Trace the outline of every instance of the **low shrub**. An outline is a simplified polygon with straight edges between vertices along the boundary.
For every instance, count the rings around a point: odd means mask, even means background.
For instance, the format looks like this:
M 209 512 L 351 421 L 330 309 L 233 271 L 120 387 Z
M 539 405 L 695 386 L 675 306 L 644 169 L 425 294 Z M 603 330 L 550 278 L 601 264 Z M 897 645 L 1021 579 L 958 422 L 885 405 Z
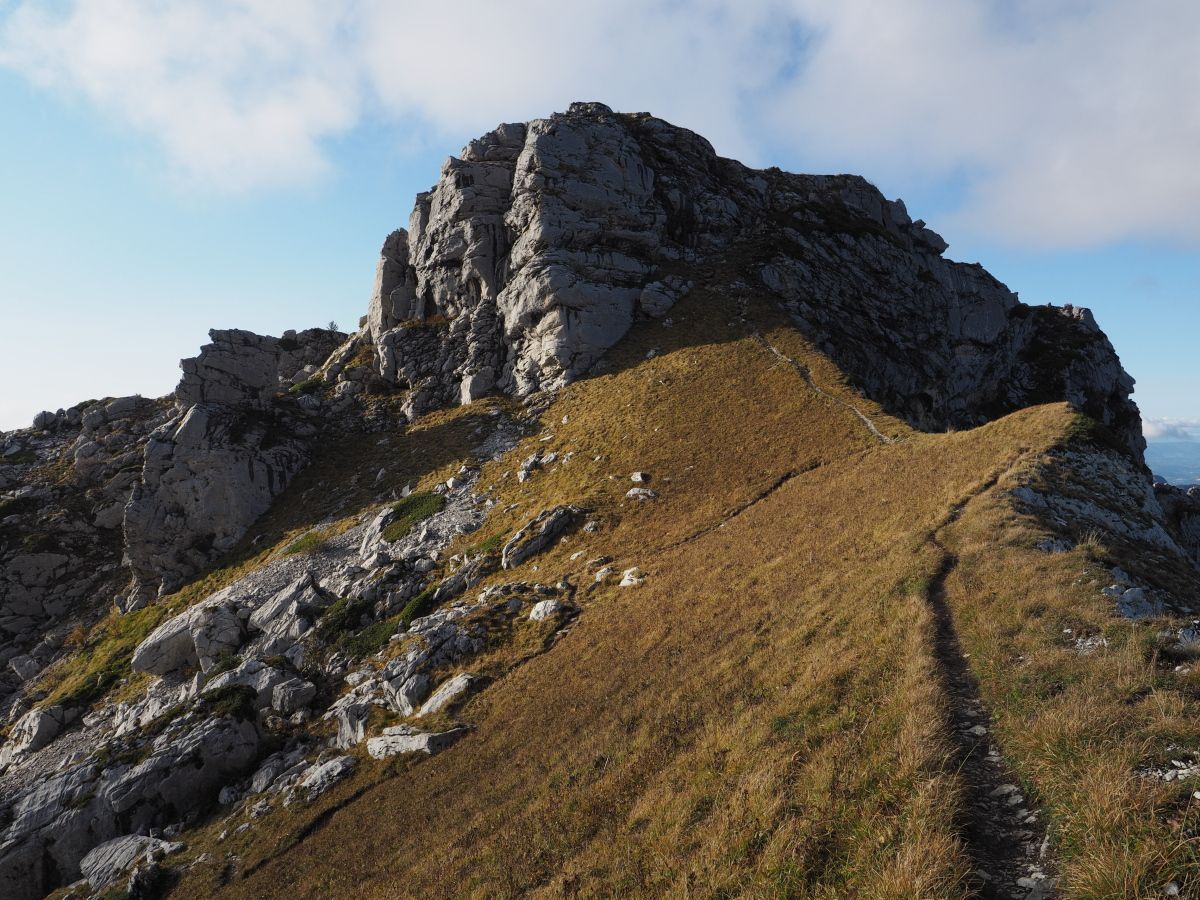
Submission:
M 23 450 L 0 458 L 0 462 L 18 465 L 25 465 L 35 463 L 38 459 L 36 453 L 30 450 Z
M 435 314 L 423 319 L 412 319 L 406 320 L 399 324 L 407 330 L 425 330 L 440 331 L 448 329 L 451 321 L 448 317 L 442 314 Z
M 328 642 L 356 628 L 364 615 L 368 612 L 370 606 L 369 602 L 360 598 L 341 598 L 336 601 L 324 612 L 319 621 L 317 632 L 319 638 Z
M 500 532 L 487 538 L 473 548 L 475 553 L 483 555 L 498 553 L 501 551 L 508 536 L 506 532 Z
M 309 554 L 318 552 L 326 546 L 327 535 L 321 531 L 314 530 L 306 533 L 283 549 L 283 555 L 291 555 L 303 553 Z
M 337 640 L 336 647 L 353 657 L 364 657 L 372 654 L 383 648 L 397 631 L 401 616 L 394 616 L 373 623 L 355 634 L 344 634 Z
M 220 655 L 214 664 L 206 674 L 206 681 L 211 681 L 219 675 L 237 667 L 241 660 L 236 653 L 227 652 Z
M 398 515 L 384 530 L 382 534 L 384 540 L 392 542 L 403 538 L 414 525 L 442 510 L 446 504 L 444 496 L 431 492 L 412 493 L 390 507 Z
M 204 696 L 204 701 L 213 717 L 230 717 L 240 721 L 248 721 L 255 718 L 257 712 L 256 703 L 257 693 L 253 688 L 242 685 L 231 685 L 213 691 Z
M 405 630 L 411 625 L 412 621 L 426 614 L 433 608 L 433 598 L 436 588 L 432 584 L 408 601 L 398 617 L 397 630 Z
M 323 385 L 322 379 L 318 377 L 311 377 L 296 384 L 289 388 L 288 392 L 293 395 L 306 394 L 311 394 L 320 390 Z

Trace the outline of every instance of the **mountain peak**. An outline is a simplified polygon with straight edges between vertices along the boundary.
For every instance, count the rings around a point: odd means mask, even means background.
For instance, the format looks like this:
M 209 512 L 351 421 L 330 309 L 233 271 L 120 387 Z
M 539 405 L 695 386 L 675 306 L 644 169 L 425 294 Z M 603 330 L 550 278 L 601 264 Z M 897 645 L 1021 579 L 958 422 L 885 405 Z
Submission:
M 980 266 L 947 260 L 944 239 L 860 176 L 790 174 L 722 159 L 702 137 L 649 115 L 583 102 L 541 120 L 501 125 L 466 145 L 383 244 L 368 312 L 356 333 L 318 328 L 272 336 L 215 329 L 167 398 L 108 398 L 38 415 L 33 427 L 0 436 L 0 793 L 0 895 L 25 900 L 85 878 L 97 893 L 127 884 L 130 896 L 361 894 L 679 893 L 951 896 L 973 886 L 1045 897 L 1061 872 L 1080 896 L 1111 895 L 1111 870 L 1147 897 L 1159 893 L 1166 859 L 1195 866 L 1177 821 L 1200 767 L 1200 705 L 1190 675 L 1197 637 L 1200 498 L 1149 482 L 1131 380 L 1087 309 L 1028 306 Z M 1100 829 L 1081 777 L 1119 799 Z M 1166 808 L 1163 784 L 1183 785 Z
M 1137 409 L 1129 399 L 1133 384 L 1087 310 L 1028 307 L 982 268 L 945 259 L 946 241 L 859 176 L 791 175 L 775 169 L 757 171 L 718 156 L 704 138 L 645 113 L 620 115 L 600 103 L 577 103 L 548 118 L 501 126 L 468 144 L 458 158 L 448 160 L 435 187 L 418 197 L 406 231 L 396 231 L 384 244 L 365 334 L 377 350 L 381 378 L 415 392 L 414 412 L 479 396 L 493 389 L 518 396 L 560 386 L 587 373 L 639 316 L 663 317 L 699 268 L 737 276 L 772 292 L 805 334 L 834 358 L 866 393 L 919 429 L 968 428 L 1031 403 L 1065 399 L 1114 430 L 1140 461 L 1143 446 Z M 419 325 L 430 320 L 448 325 L 435 341 Z

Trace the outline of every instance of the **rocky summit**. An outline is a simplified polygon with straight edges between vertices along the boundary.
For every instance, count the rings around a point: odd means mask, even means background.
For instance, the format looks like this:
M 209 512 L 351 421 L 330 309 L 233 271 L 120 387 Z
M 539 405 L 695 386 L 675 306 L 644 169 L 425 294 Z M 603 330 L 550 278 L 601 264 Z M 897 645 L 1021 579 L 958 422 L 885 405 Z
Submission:
M 1200 788 L 1200 497 L 1150 480 L 1132 381 L 1088 309 L 1027 306 L 979 265 L 948 260 L 946 241 L 861 177 L 754 170 L 718 156 L 705 138 L 649 115 L 582 102 L 542 120 L 500 126 L 467 145 L 383 243 L 372 296 L 356 332 L 214 330 L 169 397 L 104 398 L 38 414 L 31 427 L 0 436 L 0 897 L 682 895 L 945 897 L 1200 896 L 1195 798 Z

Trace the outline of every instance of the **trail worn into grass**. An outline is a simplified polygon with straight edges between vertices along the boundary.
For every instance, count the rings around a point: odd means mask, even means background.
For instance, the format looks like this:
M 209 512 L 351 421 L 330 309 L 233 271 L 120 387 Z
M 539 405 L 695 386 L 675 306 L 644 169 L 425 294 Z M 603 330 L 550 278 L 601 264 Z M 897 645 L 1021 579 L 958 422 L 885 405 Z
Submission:
M 881 444 L 895 443 L 897 439 L 881 432 L 870 418 L 855 405 L 825 390 L 816 384 L 807 366 L 784 353 L 772 344 L 759 331 L 753 331 L 752 336 L 759 344 L 782 361 L 791 366 L 814 392 L 834 402 L 853 414 Z
M 989 900 L 1044 900 L 1057 896 L 1054 864 L 1043 816 L 1022 792 L 1015 776 L 992 739 L 993 728 L 990 713 L 979 698 L 978 684 L 962 648 L 946 598 L 946 581 L 959 563 L 958 556 L 943 543 L 941 533 L 956 521 L 970 502 L 995 486 L 1003 471 L 998 471 L 976 490 L 954 505 L 942 522 L 926 538 L 942 557 L 926 593 L 935 623 L 935 656 L 949 706 L 949 724 L 955 745 L 954 762 L 964 787 L 962 838 L 973 863 L 972 886 L 980 897 Z
M 747 304 L 744 298 L 738 300 L 739 312 L 739 321 L 757 343 L 777 358 L 791 367 L 813 392 L 852 413 L 867 429 L 880 444 L 894 444 L 898 439 L 881 432 L 871 419 L 856 406 L 843 398 L 822 388 L 816 383 L 808 366 L 774 346 L 749 320 Z

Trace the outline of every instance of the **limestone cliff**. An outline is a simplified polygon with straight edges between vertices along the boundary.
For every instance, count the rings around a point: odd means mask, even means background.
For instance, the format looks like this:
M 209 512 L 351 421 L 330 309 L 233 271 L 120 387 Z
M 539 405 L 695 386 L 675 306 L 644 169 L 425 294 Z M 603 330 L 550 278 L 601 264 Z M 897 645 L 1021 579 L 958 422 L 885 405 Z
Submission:
M 193 840 L 200 848 L 169 877 L 228 879 L 259 818 L 317 802 L 366 757 L 424 759 L 512 720 L 474 716 L 470 701 L 520 667 L 553 686 L 528 722 L 575 714 L 554 679 L 581 664 L 589 674 L 574 685 L 597 720 L 648 693 L 643 668 L 663 646 L 724 719 L 790 695 L 791 683 L 749 696 L 711 679 L 773 676 L 782 653 L 744 663 L 788 627 L 779 607 L 805 595 L 788 617 L 836 600 L 820 629 L 849 609 L 896 624 L 913 622 L 912 583 L 935 608 L 953 562 L 940 537 L 976 496 L 1021 524 L 1020 549 L 1060 575 L 1100 536 L 1139 565 L 1103 563 L 1102 614 L 1143 619 L 1193 611 L 1194 562 L 1200 557 L 1200 502 L 1149 482 L 1131 380 L 1087 309 L 1027 306 L 981 267 L 947 260 L 945 241 L 861 178 L 757 171 L 718 156 L 703 138 L 656 118 L 584 102 L 543 120 L 499 126 L 447 161 L 432 191 L 419 195 L 407 229 L 386 236 L 367 314 L 358 333 L 214 331 L 169 397 L 105 399 L 38 416 L 33 427 L 0 436 L 0 750 L 0 896 L 34 897 L 83 877 L 99 892 L 123 881 L 136 896 Z M 751 756 L 767 759 L 793 726 L 782 707 L 770 726 L 750 720 L 736 741 L 770 735 Z M 591 747 L 559 782 L 570 791 L 610 764 Z M 1031 840 L 1009 861 L 978 863 L 989 877 L 1014 884 Z M 581 624 L 587 651 L 540 665 Z M 438 788 L 465 810 L 477 798 L 461 776 Z M 873 657 L 897 657 L 929 637 L 912 631 Z M 533 772 L 498 753 L 484 771 Z M 1003 811 L 1014 834 L 1029 834 L 1024 809 Z M 932 701 L 918 733 L 933 733 L 944 706 Z M 640 589 L 662 605 L 620 604 L 621 593 Z M 1079 636 L 1082 655 L 1100 646 L 1100 627 Z M 922 648 L 917 681 L 941 650 Z M 460 847 L 436 857 L 474 865 Z M 881 568 L 861 590 L 855 579 L 878 561 Z M 880 670 L 869 681 L 892 687 L 896 672 Z M 838 652 L 852 654 L 864 643 L 853 634 Z M 792 645 L 801 656 L 812 642 L 813 629 Z M 782 572 L 787 589 L 759 590 Z
M 699 136 L 646 114 L 616 114 L 599 103 L 580 103 L 547 119 L 499 126 L 447 161 L 433 190 L 418 196 L 407 231 L 395 231 L 384 243 L 366 326 L 384 379 L 411 390 L 411 411 L 474 399 L 493 389 L 520 396 L 557 387 L 588 372 L 639 316 L 663 317 L 690 282 L 715 266 L 733 266 L 775 293 L 807 336 L 833 357 L 869 396 L 925 431 L 969 427 L 1030 404 L 1065 399 L 1115 431 L 1139 460 L 1144 447 L 1137 410 L 1129 398 L 1133 383 L 1087 310 L 1028 307 L 982 268 L 945 259 L 946 242 L 860 177 L 794 175 L 775 170 L 756 171 L 720 156 Z
M 344 336 L 317 328 L 278 339 L 240 331 L 211 331 L 213 343 L 204 347 L 197 358 L 182 360 L 183 377 L 174 394 L 175 413 L 148 436 L 141 478 L 134 487 L 124 512 L 125 557 L 134 579 L 129 605 L 138 606 L 153 596 L 173 589 L 221 553 L 230 549 L 306 462 L 303 438 L 313 435 L 316 427 L 304 421 L 303 412 L 277 399 L 281 390 L 316 371 Z

